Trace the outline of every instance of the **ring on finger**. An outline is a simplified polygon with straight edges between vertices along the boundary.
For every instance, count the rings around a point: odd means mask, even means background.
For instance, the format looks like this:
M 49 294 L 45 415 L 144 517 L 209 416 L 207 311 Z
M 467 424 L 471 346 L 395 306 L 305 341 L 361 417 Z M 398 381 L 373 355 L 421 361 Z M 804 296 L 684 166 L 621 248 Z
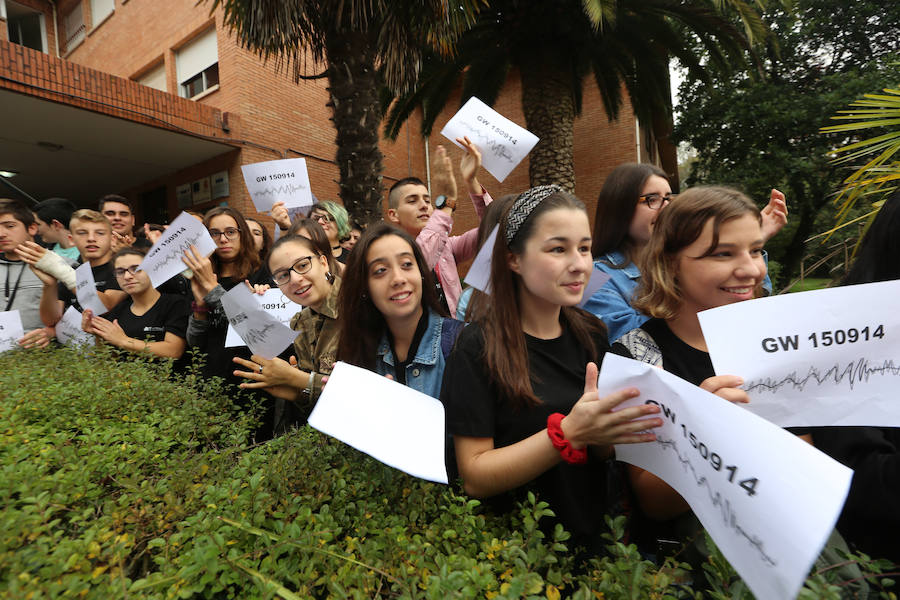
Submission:
M 262 374 L 263 372 L 263 367 L 261 364 L 259 367 L 259 373 Z

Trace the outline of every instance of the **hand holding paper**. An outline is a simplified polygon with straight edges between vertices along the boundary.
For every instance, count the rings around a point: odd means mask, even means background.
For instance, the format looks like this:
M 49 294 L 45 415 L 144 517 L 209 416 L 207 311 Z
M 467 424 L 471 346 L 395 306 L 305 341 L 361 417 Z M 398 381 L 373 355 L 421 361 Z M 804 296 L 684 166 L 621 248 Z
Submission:
M 194 246 L 198 254 L 207 257 L 215 251 L 216 246 L 203 223 L 186 212 L 182 212 L 171 224 L 160 238 L 150 249 L 141 263 L 140 269 L 147 272 L 153 286 L 158 287 L 185 269 L 183 259 L 185 252 Z
M 75 270 L 76 278 L 76 295 L 79 303 L 84 310 L 90 310 L 94 313 L 99 315 L 108 312 L 108 310 L 101 300 L 97 293 L 95 281 L 90 263 L 85 262 Z
M 295 331 L 286 326 L 273 316 L 262 309 L 251 291 L 245 285 L 237 285 L 222 296 L 221 302 L 230 323 L 253 353 L 270 359 L 275 357 L 291 344 L 297 335 Z
M 282 202 L 286 208 L 311 206 L 313 203 L 305 158 L 294 158 L 256 163 L 241 166 L 244 180 L 254 205 L 259 212 L 269 212 L 276 202 Z
M 82 314 L 73 306 L 69 306 L 63 315 L 62 319 L 56 324 L 56 336 L 60 343 L 68 345 L 78 345 L 91 343 L 95 340 L 92 335 L 82 330 Z

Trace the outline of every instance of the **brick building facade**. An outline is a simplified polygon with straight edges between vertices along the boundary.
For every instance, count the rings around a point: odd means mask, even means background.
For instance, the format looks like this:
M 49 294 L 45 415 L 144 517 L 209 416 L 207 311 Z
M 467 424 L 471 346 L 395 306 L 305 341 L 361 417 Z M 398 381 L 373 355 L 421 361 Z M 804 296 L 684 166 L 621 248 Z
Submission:
M 210 13 L 209 5 L 177 0 L 0 0 L 0 109 L 11 123 L 0 138 L 0 169 L 20 172 L 12 181 L 37 198 L 62 196 L 88 207 L 103 193 L 120 193 L 136 200 L 144 220 L 166 221 L 188 206 L 201 210 L 225 202 L 249 214 L 255 213 L 239 169 L 243 164 L 293 157 L 306 157 L 312 190 L 319 199 L 337 199 L 338 173 L 325 79 L 293 83 L 290 75 L 241 48 L 223 25 L 221 12 Z M 655 144 L 626 109 L 616 122 L 609 122 L 594 86 L 586 85 L 582 115 L 575 122 L 576 193 L 588 204 L 590 214 L 605 176 L 619 163 L 636 160 L 655 161 Z M 426 178 L 426 157 L 445 140 L 438 135 L 422 139 L 417 118 L 411 119 L 395 142 L 383 141 L 385 187 L 408 174 Z M 493 108 L 514 121 L 523 125 L 519 79 L 513 74 Z M 522 190 L 528 186 L 528 166 L 523 161 L 501 185 L 485 172 L 480 178 L 495 196 Z M 454 230 L 461 231 L 476 224 L 473 208 L 463 202 Z M 459 106 L 457 95 L 435 125 L 438 132 Z M 451 155 L 457 163 L 461 152 L 451 146 Z

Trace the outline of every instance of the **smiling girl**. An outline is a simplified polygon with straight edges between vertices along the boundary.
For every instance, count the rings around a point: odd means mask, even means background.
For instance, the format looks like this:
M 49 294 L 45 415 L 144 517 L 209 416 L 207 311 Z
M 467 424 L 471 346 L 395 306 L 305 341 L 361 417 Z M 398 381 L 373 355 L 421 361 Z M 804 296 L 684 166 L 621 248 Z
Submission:
M 377 223 L 369 226 L 360 238 L 346 265 L 343 288 L 340 297 L 340 313 L 355 315 L 355 326 L 342 328 L 338 353 L 340 360 L 392 377 L 396 381 L 433 397 L 438 398 L 445 365 L 445 359 L 461 327 L 461 323 L 447 317 L 441 306 L 422 252 L 411 236 L 404 231 L 386 223 Z
M 127 247 L 118 251 L 113 257 L 113 273 L 121 289 L 127 294 L 128 298 L 109 311 L 104 317 L 96 316 L 88 309 L 84 311 L 82 318 L 82 328 L 116 347 L 133 352 L 145 351 L 161 357 L 181 358 L 186 346 L 186 331 L 190 310 L 189 302 L 185 297 L 178 295 L 162 294 L 153 287 L 146 271 L 138 271 L 145 252 L 131 247 Z
M 294 402 L 293 410 L 287 411 L 295 416 L 284 420 L 303 423 L 311 411 L 321 392 L 324 382 L 334 366 L 339 328 L 337 299 L 341 286 L 341 279 L 333 275 L 329 268 L 329 260 L 310 239 L 297 235 L 289 235 L 276 241 L 268 258 L 268 266 L 272 273 L 272 281 L 287 299 L 305 308 L 291 320 L 291 328 L 299 333 L 293 344 L 297 360 L 289 363 L 280 358 L 268 359 L 255 355 L 249 360 L 235 356 L 234 362 L 248 370 L 234 370 L 235 375 L 250 380 L 241 384 L 242 389 L 263 389 L 277 398 Z
M 467 494 L 482 498 L 499 496 L 491 502 L 497 510 L 512 510 L 512 502 L 531 490 L 547 501 L 561 523 L 574 535 L 575 546 L 586 546 L 592 553 L 603 551 L 604 516 L 620 501 L 616 486 L 607 485 L 620 471 L 610 460 L 612 444 L 653 441 L 654 433 L 638 433 L 662 425 L 659 418 L 640 419 L 660 411 L 650 404 L 613 411 L 621 402 L 639 395 L 635 388 L 621 390 L 602 398 L 596 393 L 597 367 L 609 347 L 602 322 L 577 307 L 592 269 L 590 227 L 582 202 L 557 186 L 540 186 L 519 195 L 502 216 L 491 264 L 491 300 L 484 314 L 464 330 L 448 362 L 441 397 L 446 409 L 448 431 L 453 437 L 459 471 Z

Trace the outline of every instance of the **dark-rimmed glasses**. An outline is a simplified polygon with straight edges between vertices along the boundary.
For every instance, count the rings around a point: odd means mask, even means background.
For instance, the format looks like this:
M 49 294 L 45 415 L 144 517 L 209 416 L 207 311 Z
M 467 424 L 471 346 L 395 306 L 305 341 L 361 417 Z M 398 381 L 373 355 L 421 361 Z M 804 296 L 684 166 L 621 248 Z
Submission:
M 651 210 L 658 210 L 667 203 L 673 200 L 677 197 L 677 194 L 670 193 L 663 195 L 656 193 L 652 193 L 648 194 L 639 195 L 640 202 L 646 204 Z
M 208 230 L 211 237 L 215 240 L 219 239 L 224 234 L 225 238 L 230 240 L 236 238 L 240 232 L 240 229 L 231 227 L 223 230 L 213 229 Z
M 309 216 L 320 224 L 325 223 L 334 222 L 334 217 L 327 213 L 314 213 Z
M 118 279 L 122 279 L 127 272 L 134 276 L 141 265 L 137 265 L 133 265 L 129 267 L 125 268 L 115 268 L 113 271 L 114 276 Z
M 294 261 L 290 268 L 280 269 L 272 273 L 272 279 L 275 284 L 282 287 L 290 281 L 292 271 L 300 275 L 307 273 L 311 268 L 314 256 L 304 256 Z

